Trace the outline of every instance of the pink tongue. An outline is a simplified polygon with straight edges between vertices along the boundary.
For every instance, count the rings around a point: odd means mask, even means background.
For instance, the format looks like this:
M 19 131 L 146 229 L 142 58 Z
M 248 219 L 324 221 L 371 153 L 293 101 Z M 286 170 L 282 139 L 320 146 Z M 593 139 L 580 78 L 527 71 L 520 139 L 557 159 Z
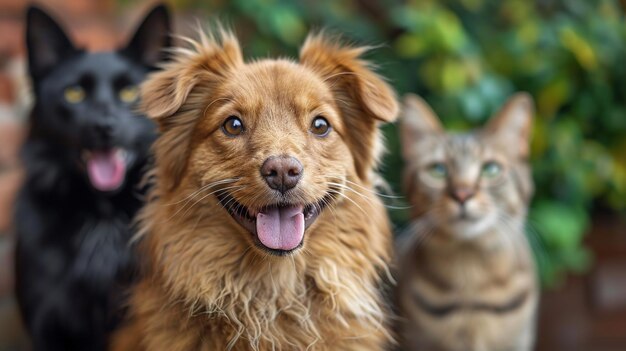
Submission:
M 304 232 L 304 218 L 302 205 L 280 208 L 273 208 L 257 214 L 256 224 L 258 237 L 262 244 L 271 249 L 286 250 L 292 250 L 299 246 L 302 241 Z
M 121 154 L 118 150 L 112 150 L 110 151 L 103 151 L 93 152 L 87 162 L 87 167 L 88 175 L 92 185 L 97 189 L 101 191 L 109 191 L 114 190 L 120 187 L 125 177 L 126 167 L 124 160 Z

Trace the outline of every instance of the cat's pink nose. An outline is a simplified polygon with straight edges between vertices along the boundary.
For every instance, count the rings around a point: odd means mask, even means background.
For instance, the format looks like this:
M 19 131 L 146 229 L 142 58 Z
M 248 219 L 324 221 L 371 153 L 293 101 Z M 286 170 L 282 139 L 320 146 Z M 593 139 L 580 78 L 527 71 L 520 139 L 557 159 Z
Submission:
M 462 205 L 475 195 L 475 193 L 474 189 L 468 188 L 456 188 L 458 189 L 453 189 L 450 193 L 451 197 L 460 204 Z

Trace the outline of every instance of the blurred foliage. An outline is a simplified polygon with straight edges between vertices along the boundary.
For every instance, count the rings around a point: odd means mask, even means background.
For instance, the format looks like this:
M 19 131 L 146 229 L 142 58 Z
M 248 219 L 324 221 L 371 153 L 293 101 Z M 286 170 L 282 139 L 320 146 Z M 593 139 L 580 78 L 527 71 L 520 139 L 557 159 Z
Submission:
M 378 69 L 400 93 L 416 92 L 430 102 L 449 128 L 466 129 L 480 125 L 516 90 L 528 91 L 535 97 L 537 109 L 532 147 L 536 194 L 529 218 L 529 234 L 536 251 L 544 283 L 553 284 L 559 281 L 567 271 L 581 271 L 587 268 L 592 258 L 581 243 L 590 223 L 590 212 L 609 210 L 624 214 L 626 209 L 626 27 L 623 8 L 617 0 L 459 0 L 455 1 L 341 0 L 305 0 L 296 2 L 283 0 L 172 0 L 176 12 L 216 19 L 234 28 L 241 38 L 247 55 L 258 56 L 297 55 L 297 49 L 310 29 L 328 28 L 330 32 L 340 33 L 349 41 L 361 44 L 380 45 L 367 56 L 379 65 Z M 401 162 L 395 126 L 387 126 L 385 131 L 392 154 L 385 160 L 384 173 L 396 191 L 401 192 Z M 406 223 L 406 212 L 392 210 L 390 214 L 399 228 Z

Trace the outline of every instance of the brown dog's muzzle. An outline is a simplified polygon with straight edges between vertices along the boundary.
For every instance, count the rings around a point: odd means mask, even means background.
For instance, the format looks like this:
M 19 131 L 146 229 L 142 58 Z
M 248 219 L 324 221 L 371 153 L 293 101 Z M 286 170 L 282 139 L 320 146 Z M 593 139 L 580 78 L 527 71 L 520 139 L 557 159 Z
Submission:
M 264 178 L 270 188 L 279 191 L 282 195 L 297 185 L 303 174 L 303 167 L 299 160 L 291 156 L 284 155 L 280 156 L 272 156 L 266 159 L 260 169 L 262 177 Z

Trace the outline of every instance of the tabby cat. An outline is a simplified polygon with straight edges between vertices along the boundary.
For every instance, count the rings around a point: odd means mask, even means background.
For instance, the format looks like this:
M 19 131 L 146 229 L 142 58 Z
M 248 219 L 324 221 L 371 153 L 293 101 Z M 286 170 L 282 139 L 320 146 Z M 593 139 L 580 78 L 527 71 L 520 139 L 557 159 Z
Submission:
M 523 92 L 513 96 L 483 129 L 464 134 L 446 133 L 435 114 L 423 100 L 413 95 L 406 96 L 401 129 L 404 158 L 406 162 L 405 185 L 411 208 L 412 225 L 401 242 L 399 260 L 398 303 L 401 316 L 400 336 L 404 350 L 435 351 L 511 351 L 531 350 L 534 342 L 536 309 L 538 301 L 538 288 L 532 253 L 524 231 L 527 209 L 534 190 L 528 163 L 530 134 L 533 111 L 532 98 Z

